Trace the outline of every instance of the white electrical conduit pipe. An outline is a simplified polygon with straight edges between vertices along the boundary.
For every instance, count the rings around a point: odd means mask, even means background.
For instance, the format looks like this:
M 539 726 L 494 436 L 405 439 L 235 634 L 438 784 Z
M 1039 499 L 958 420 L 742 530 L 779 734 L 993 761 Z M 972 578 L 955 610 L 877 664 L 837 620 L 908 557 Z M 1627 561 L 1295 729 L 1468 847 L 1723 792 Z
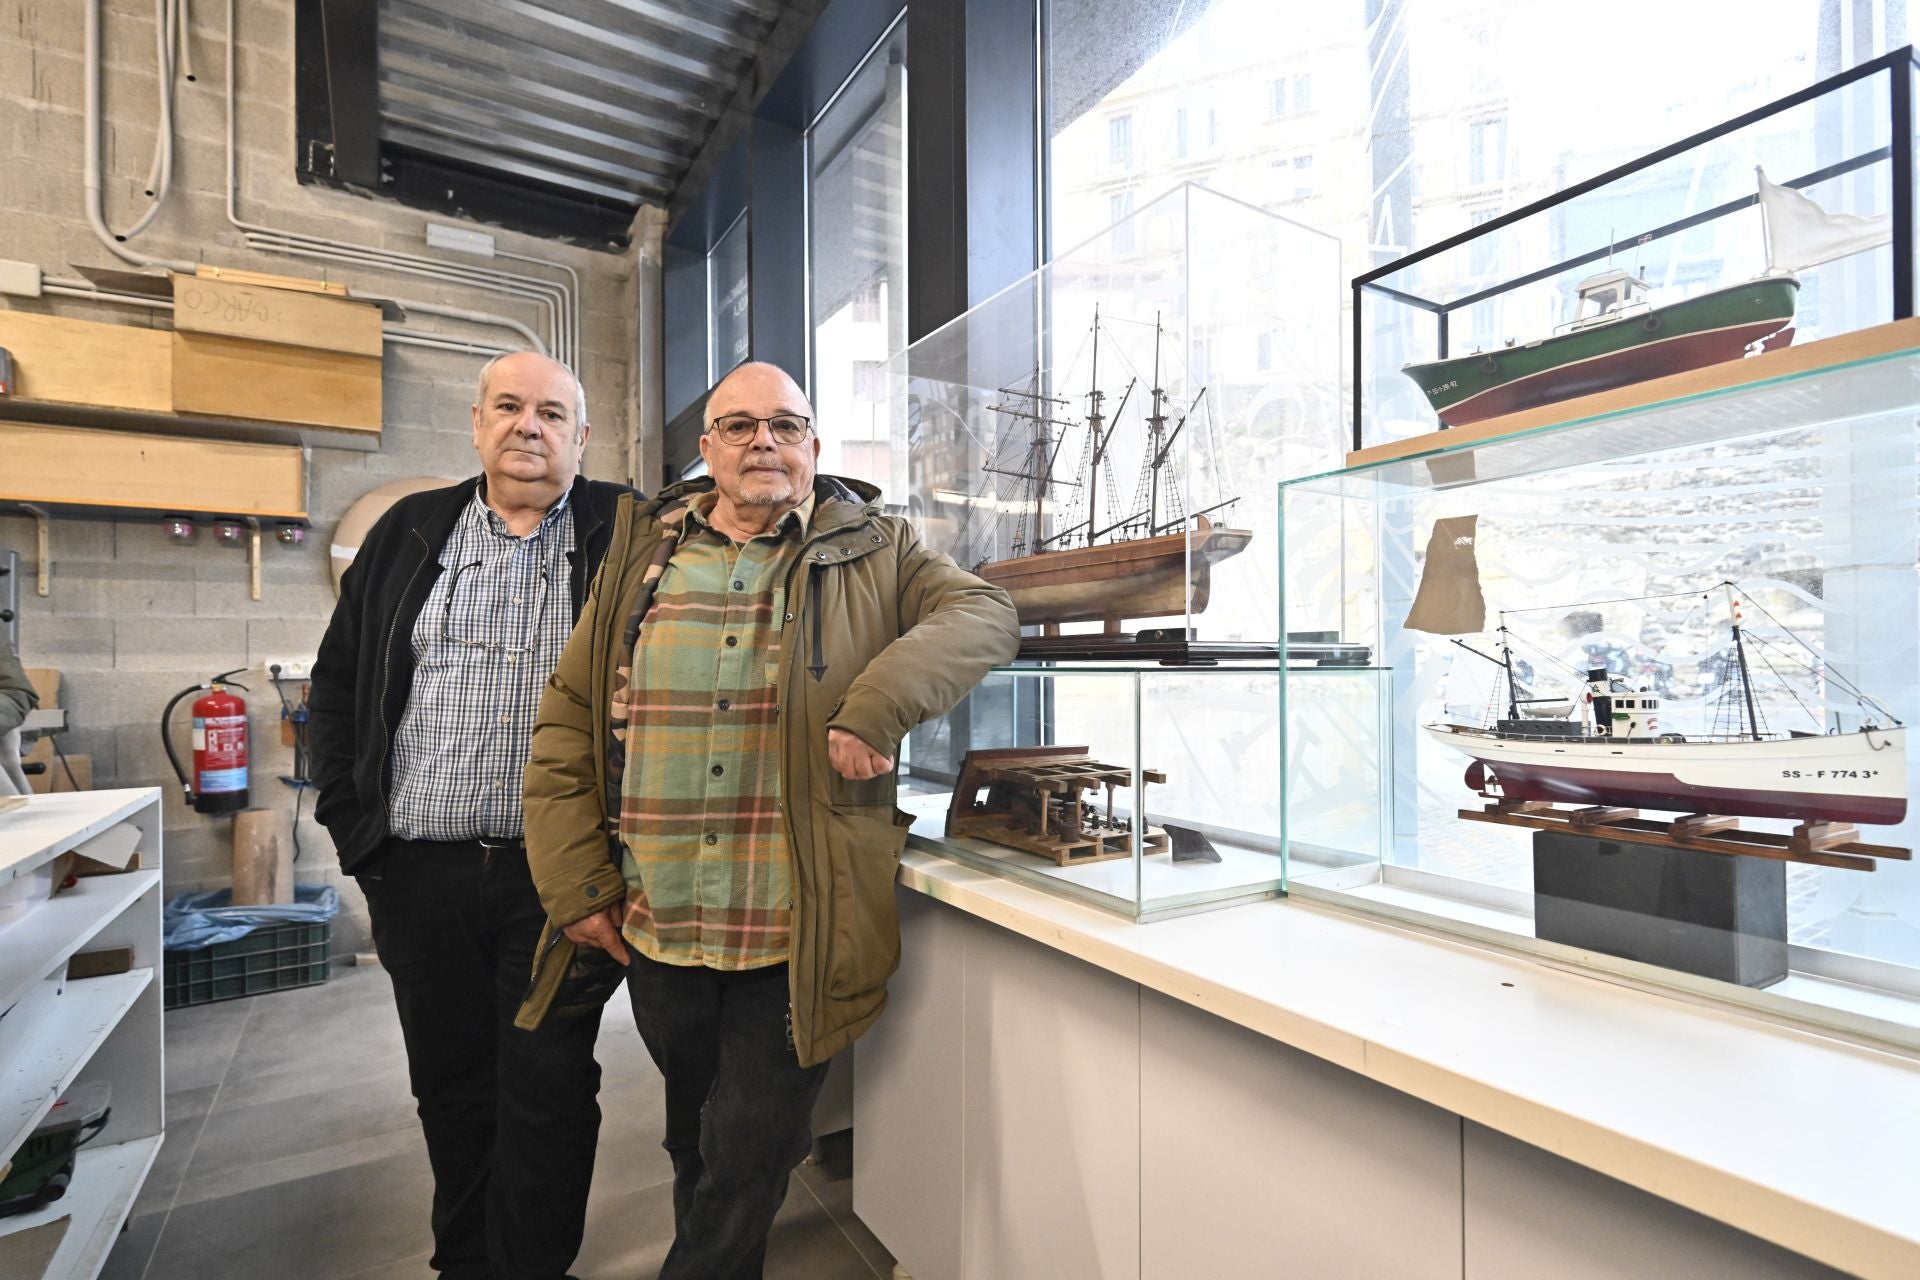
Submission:
M 179 39 L 178 49 L 179 67 L 186 80 L 191 83 L 198 79 L 193 69 L 191 51 L 191 0 L 177 0 L 179 9 L 179 23 L 178 27 Z
M 145 230 L 158 214 L 168 194 L 172 177 L 174 136 L 174 66 L 172 53 L 179 15 L 178 0 L 156 0 L 156 85 L 159 98 L 159 126 L 156 134 L 154 153 L 145 185 L 145 194 L 152 202 L 143 215 L 119 237 L 123 240 L 130 240 Z
M 458 283 L 511 296 L 526 296 L 524 290 L 558 291 L 564 299 L 559 308 L 569 318 L 564 335 L 556 328 L 553 346 L 556 357 L 576 368 L 579 355 L 577 295 L 578 275 L 570 268 L 558 263 L 522 255 L 500 254 L 566 273 L 574 280 L 574 289 L 524 274 L 466 266 L 434 258 L 278 229 L 243 220 L 238 212 L 236 49 L 235 0 L 228 0 L 226 10 L 227 174 L 227 216 L 232 225 L 247 235 L 249 246 L 282 252 L 288 243 L 303 246 L 309 256 L 325 259 L 330 255 L 344 253 L 361 255 L 353 260 L 360 265 L 384 264 L 397 271 L 402 264 L 449 274 Z
M 353 249 L 316 249 L 304 243 L 279 236 L 259 236 L 250 234 L 247 239 L 248 246 L 298 257 L 367 266 L 375 269 L 413 275 L 459 285 L 468 283 L 463 277 L 450 270 L 439 269 L 386 262 L 376 251 Z M 558 286 L 543 291 L 523 290 L 500 290 L 513 296 L 522 297 L 540 304 L 545 312 L 549 333 L 555 335 L 552 349 L 557 350 L 566 330 L 559 320 L 564 310 L 564 300 L 558 296 Z M 539 351 L 549 352 L 549 344 L 535 338 Z
M 101 117 L 100 90 L 101 60 L 100 0 L 85 0 L 84 41 L 84 162 L 85 206 L 88 222 L 94 233 L 108 249 L 123 260 L 140 267 L 159 267 L 191 274 L 196 268 L 196 264 L 184 260 L 160 258 L 131 249 L 107 227 L 104 217 L 101 178 Z
M 512 348 L 469 342 L 445 335 L 396 327 L 388 327 L 384 332 L 388 341 L 433 349 L 454 351 L 491 357 L 511 353 Z
M 557 261 L 546 261 L 533 256 L 495 248 L 495 257 L 553 268 L 565 273 L 570 282 L 570 289 L 564 289 L 571 319 L 572 355 L 575 362 L 582 356 L 581 344 L 584 332 L 582 309 L 583 290 L 578 272 L 568 264 Z M 577 362 L 569 366 L 578 372 Z
M 101 136 L 100 81 L 102 62 L 100 11 L 101 0 L 85 0 L 84 46 L 85 205 L 88 222 L 96 237 L 115 255 L 136 266 L 160 268 L 189 275 L 197 273 L 197 264 L 187 260 L 162 258 L 130 248 L 111 232 L 104 221 L 101 181 Z M 390 301 L 410 312 L 444 317 L 486 326 L 511 329 L 544 353 L 546 346 L 532 329 L 515 319 L 477 311 L 404 299 L 369 291 L 351 290 L 352 296 L 368 301 Z M 228 109 L 229 177 L 233 172 L 233 101 L 229 96 Z M 228 78 L 231 89 L 233 50 L 230 25 Z M 105 291 L 94 291 L 91 295 L 107 300 Z M 230 209 L 234 198 L 231 182 L 228 194 Z M 232 0 L 229 0 L 229 20 L 232 16 Z
M 550 341 L 541 343 L 542 352 L 550 350 L 571 367 L 577 357 L 576 327 L 571 321 L 574 301 L 564 284 L 512 273 L 492 272 L 476 275 L 474 269 L 455 263 L 291 232 L 244 230 L 244 239 L 249 248 L 417 276 L 534 302 L 541 306 Z

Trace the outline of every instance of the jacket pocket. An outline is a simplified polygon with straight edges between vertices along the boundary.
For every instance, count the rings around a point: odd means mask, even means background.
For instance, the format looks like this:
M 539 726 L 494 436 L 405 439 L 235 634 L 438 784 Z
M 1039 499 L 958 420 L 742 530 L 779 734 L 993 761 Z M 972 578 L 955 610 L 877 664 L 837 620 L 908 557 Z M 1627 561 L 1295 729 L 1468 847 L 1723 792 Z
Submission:
M 871 779 L 861 780 L 849 780 L 830 767 L 827 770 L 830 802 L 835 811 L 855 811 L 867 809 L 879 809 L 884 813 L 892 810 L 897 796 L 898 774 L 891 771 Z
M 886 805 L 836 808 L 830 811 L 828 862 L 833 877 L 830 893 L 833 915 L 828 935 L 832 949 L 828 967 L 827 995 L 846 999 L 881 987 L 899 966 L 900 938 L 894 885 L 912 816 Z

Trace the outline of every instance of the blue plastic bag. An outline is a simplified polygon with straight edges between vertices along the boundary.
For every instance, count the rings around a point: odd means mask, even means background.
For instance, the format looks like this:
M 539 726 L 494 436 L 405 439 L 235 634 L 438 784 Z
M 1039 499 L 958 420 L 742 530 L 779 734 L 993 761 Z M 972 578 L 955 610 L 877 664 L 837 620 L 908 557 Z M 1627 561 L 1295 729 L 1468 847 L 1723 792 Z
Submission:
M 296 901 L 292 904 L 232 906 L 230 888 L 180 893 L 166 903 L 163 915 L 163 943 L 165 950 L 197 950 L 243 937 L 258 927 L 290 923 L 322 923 L 336 916 L 340 902 L 337 890 L 332 885 L 298 884 L 295 888 Z

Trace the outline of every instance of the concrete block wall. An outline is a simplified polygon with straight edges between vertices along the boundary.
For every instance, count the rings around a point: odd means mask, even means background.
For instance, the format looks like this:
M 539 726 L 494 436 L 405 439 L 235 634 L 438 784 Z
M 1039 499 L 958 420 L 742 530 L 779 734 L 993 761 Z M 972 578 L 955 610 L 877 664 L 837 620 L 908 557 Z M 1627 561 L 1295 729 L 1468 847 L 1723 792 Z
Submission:
M 464 476 L 476 471 L 467 416 L 481 357 L 389 344 L 384 365 L 384 432 L 380 451 L 310 450 L 310 537 L 298 548 L 265 540 L 262 600 L 249 599 L 246 555 L 202 538 L 191 546 L 170 544 L 155 519 L 54 520 L 51 533 L 51 595 L 34 595 L 34 523 L 0 508 L 0 543 L 22 554 L 22 656 L 28 665 L 61 668 L 72 729 L 62 740 L 67 751 L 92 755 L 95 787 L 161 785 L 166 791 L 167 891 L 224 885 L 230 880 L 231 819 L 198 816 L 185 806 L 161 748 L 157 718 L 172 693 L 227 668 L 249 666 L 254 804 L 292 810 L 295 793 L 276 779 L 291 771 L 291 750 L 280 746 L 279 707 L 262 667 L 270 657 L 313 655 L 334 604 L 327 554 L 335 524 L 354 499 L 392 478 L 421 475 Z M 87 227 L 83 201 L 82 0 L 0 0 L 0 257 L 28 260 L 66 276 L 73 265 L 123 268 Z M 399 296 L 509 316 L 545 332 L 538 306 L 476 289 L 248 250 L 225 211 L 225 5 L 205 0 L 192 6 L 194 83 L 177 85 L 175 181 L 167 207 L 134 246 L 149 253 L 282 274 L 339 280 Z M 435 256 L 423 243 L 427 215 L 394 204 L 300 186 L 293 167 L 293 0 L 238 0 L 240 215 L 250 222 Z M 635 312 L 635 260 L 487 228 L 508 249 L 566 263 L 582 274 L 583 372 L 594 428 L 584 469 L 594 479 L 624 478 Z M 109 224 L 122 228 L 138 214 L 159 112 L 151 0 L 104 0 L 103 167 Z M 118 323 L 166 327 L 165 313 L 55 299 L 0 298 L 0 305 Z M 340 883 L 331 843 L 311 819 L 310 794 L 302 803 L 300 879 Z M 336 951 L 367 946 L 364 907 L 349 881 L 334 932 Z M 504 331 L 422 318 L 409 323 L 492 345 L 520 346 Z M 185 710 L 175 720 L 178 741 L 186 741 Z

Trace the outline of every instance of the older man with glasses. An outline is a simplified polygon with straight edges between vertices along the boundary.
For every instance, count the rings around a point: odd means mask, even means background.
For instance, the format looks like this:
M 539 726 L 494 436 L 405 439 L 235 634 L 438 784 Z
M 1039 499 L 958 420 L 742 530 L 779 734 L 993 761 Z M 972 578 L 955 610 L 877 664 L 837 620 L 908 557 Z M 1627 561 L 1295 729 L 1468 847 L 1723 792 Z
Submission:
M 575 949 L 605 952 L 624 964 L 637 1026 L 666 1083 L 665 1145 L 674 1165 L 675 1236 L 661 1280 L 743 1280 L 760 1275 L 769 1229 L 809 1139 L 810 1115 L 829 1060 L 877 1020 L 900 949 L 893 883 L 907 822 L 894 803 L 896 751 L 912 726 L 946 711 L 1017 647 L 1017 623 L 1008 596 L 924 545 L 908 521 L 884 514 L 873 486 L 814 473 L 820 443 L 801 389 L 776 366 L 748 363 L 712 391 L 700 449 L 710 475 L 666 490 L 656 501 L 623 500 L 605 570 L 543 698 L 527 775 L 527 854 L 551 920 L 554 954 L 536 978 L 520 1024 L 538 1025 Z
M 561 995 L 561 1010 L 536 1032 L 513 1027 L 545 920 L 523 846 L 522 781 L 538 701 L 609 547 L 616 502 L 630 489 L 578 476 L 589 429 L 584 392 L 572 371 L 541 354 L 517 353 L 492 360 L 481 375 L 471 420 L 482 476 L 403 499 L 375 524 L 347 573 L 313 673 L 311 730 L 317 818 L 332 834 L 342 866 L 365 891 L 377 950 L 392 983 L 434 1181 L 432 1268 L 462 1280 L 562 1280 L 580 1245 L 600 1119 L 594 1048 L 601 1003 L 618 980 L 580 968 Z

